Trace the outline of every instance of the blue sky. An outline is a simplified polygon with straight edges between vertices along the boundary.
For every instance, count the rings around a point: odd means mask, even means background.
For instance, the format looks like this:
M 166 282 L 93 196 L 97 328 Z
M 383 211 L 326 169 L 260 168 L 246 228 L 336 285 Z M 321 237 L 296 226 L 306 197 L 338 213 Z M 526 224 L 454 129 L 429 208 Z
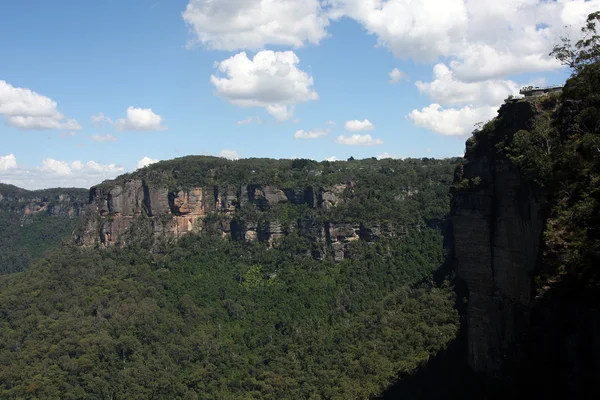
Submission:
M 220 0 L 216 6 L 207 0 L 50 1 L 26 0 L 0 2 L 0 181 L 30 188 L 60 186 L 89 186 L 152 161 L 194 154 L 209 154 L 236 157 L 312 158 L 317 160 L 374 157 L 451 157 L 461 155 L 474 122 L 492 117 L 501 100 L 524 84 L 562 84 L 569 74 L 547 55 L 564 25 L 580 26 L 588 13 L 600 8 L 600 1 L 561 1 L 549 3 L 530 0 L 510 0 L 504 3 L 481 0 L 477 7 L 462 0 L 380 1 L 330 0 Z M 397 68 L 397 82 L 391 82 L 390 72 Z

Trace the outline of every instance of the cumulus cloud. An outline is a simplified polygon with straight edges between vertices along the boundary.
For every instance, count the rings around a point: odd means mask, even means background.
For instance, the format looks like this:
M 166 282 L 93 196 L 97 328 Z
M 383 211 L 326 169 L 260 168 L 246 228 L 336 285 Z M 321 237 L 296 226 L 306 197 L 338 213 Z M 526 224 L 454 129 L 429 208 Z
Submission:
M 219 156 L 225 158 L 234 160 L 239 159 L 239 155 L 237 152 L 237 151 L 226 149 L 224 149 L 220 151 Z
M 453 72 L 449 67 L 442 63 L 438 63 L 433 67 L 434 80 L 430 82 L 417 81 L 415 84 L 421 93 L 427 94 L 434 102 L 446 105 L 461 105 L 465 104 L 488 105 L 499 105 L 509 94 L 518 94 L 520 86 L 515 82 L 508 80 L 488 80 L 477 82 L 464 82 L 456 79 Z
M 13 153 L 5 156 L 0 156 L 0 172 L 8 171 L 9 169 L 16 168 L 17 165 L 16 158 Z
M 108 133 L 104 135 L 95 134 L 90 136 L 90 140 L 97 142 L 114 142 L 118 141 L 118 138 Z
M 385 152 L 380 154 L 379 154 L 375 157 L 379 160 L 384 159 L 388 159 L 393 157 L 387 152 Z
M 231 104 L 241 107 L 263 107 L 278 121 L 288 120 L 293 114 L 293 106 L 297 103 L 318 100 L 318 94 L 313 88 L 313 78 L 305 72 L 298 68 L 299 59 L 293 51 L 280 52 L 266 51 L 260 51 L 250 60 L 244 51 L 216 64 L 221 75 L 212 75 L 210 79 L 216 90 L 216 94 L 228 100 Z
M 441 55 L 450 55 L 454 44 L 461 41 L 465 34 L 468 24 L 468 16 L 467 7 L 464 0 L 422 0 L 418 1 L 402 0 L 375 1 L 353 0 L 333 0 L 336 16 L 347 16 L 359 22 L 370 33 L 377 37 L 379 46 L 389 48 L 397 58 L 411 58 L 419 61 L 430 62 L 434 61 Z
M 58 107 L 56 102 L 50 98 L 37 93 L 27 88 L 18 88 L 11 85 L 5 81 L 0 80 L 0 116 L 5 117 L 8 124 L 22 130 L 36 130 L 53 129 L 80 130 L 81 126 L 73 119 L 67 119 L 63 114 L 58 111 Z
M 475 107 L 467 106 L 457 109 L 452 108 L 446 109 L 438 104 L 432 104 L 420 110 L 414 110 L 407 116 L 417 126 L 424 127 L 442 135 L 455 136 L 467 135 L 473 131 L 474 125 L 478 122 L 486 122 L 496 116 L 498 107 L 490 106 Z
M 407 75 L 403 72 L 398 69 L 399 68 L 395 68 L 388 74 L 389 76 L 389 83 L 391 84 L 395 84 L 403 80 L 407 79 Z
M 583 24 L 587 15 L 600 8 L 600 0 L 568 0 L 550 1 L 528 0 L 508 0 L 501 2 L 494 0 L 309 0 L 190 0 L 183 17 L 194 33 L 194 37 L 207 48 L 224 50 L 261 49 L 270 44 L 298 47 L 306 43 L 316 44 L 327 35 L 326 29 L 330 21 L 344 17 L 354 19 L 377 38 L 378 46 L 389 49 L 397 58 L 432 63 L 443 59 L 454 69 L 457 78 L 463 81 L 493 79 L 516 73 L 544 71 L 561 67 L 548 53 L 559 37 L 565 25 L 572 25 L 574 33 Z
M 329 19 L 319 0 L 190 0 L 182 16 L 194 34 L 194 40 L 200 43 L 205 47 L 211 49 L 232 51 L 242 49 L 262 49 L 266 44 L 299 47 L 306 43 L 318 44 L 327 34 L 326 28 L 329 24 Z
M 561 67 L 548 53 L 563 32 L 563 26 L 572 25 L 575 36 L 588 14 L 600 8 L 600 0 L 541 1 L 537 0 L 508 0 L 501 2 L 494 0 L 389 0 L 385 1 L 343 0 L 332 0 L 328 2 L 333 6 L 329 13 L 332 18 L 348 17 L 356 20 L 371 34 L 376 36 L 379 46 L 389 49 L 397 58 L 414 60 L 418 62 L 435 62 L 444 58 L 455 72 L 456 78 L 466 82 L 499 78 L 517 73 L 545 71 Z
M 156 163 L 160 161 L 159 159 L 154 159 L 146 156 L 144 157 L 138 161 L 137 165 L 137 169 L 140 169 L 150 165 Z
M 340 160 L 335 156 L 332 156 L 327 158 L 326 157 L 325 161 L 333 162 L 338 161 Z
M 296 139 L 315 139 L 326 136 L 331 131 L 328 129 L 322 129 L 316 128 L 318 129 L 313 129 L 309 131 L 299 130 L 295 132 L 294 137 Z
M 383 140 L 374 138 L 369 134 L 362 135 L 358 134 L 355 134 L 350 136 L 338 136 L 335 140 L 336 143 L 345 145 L 366 146 L 371 146 L 383 144 Z
M 120 131 L 156 131 L 167 130 L 168 128 L 162 125 L 162 117 L 154 112 L 149 108 L 145 109 L 141 108 L 136 108 L 132 106 L 127 108 L 127 117 L 118 119 L 115 122 L 115 127 Z
M 64 161 L 48 158 L 42 160 L 41 165 L 30 168 L 18 165 L 15 155 L 11 154 L 7 156 L 0 156 L 0 182 L 11 184 L 31 190 L 55 187 L 82 187 L 86 188 L 99 183 L 106 179 L 111 179 L 124 172 L 124 168 L 113 164 L 104 165 L 94 161 L 89 161 L 85 162 L 77 160 L 73 161 Z
M 237 121 L 237 125 L 246 125 L 254 122 L 257 124 L 261 125 L 265 123 L 260 117 L 256 116 L 252 117 L 252 116 L 244 120 Z
M 345 125 L 345 129 L 352 132 L 366 131 L 370 131 L 374 130 L 374 125 L 367 119 L 366 119 L 362 121 L 358 120 L 352 120 L 346 121 Z

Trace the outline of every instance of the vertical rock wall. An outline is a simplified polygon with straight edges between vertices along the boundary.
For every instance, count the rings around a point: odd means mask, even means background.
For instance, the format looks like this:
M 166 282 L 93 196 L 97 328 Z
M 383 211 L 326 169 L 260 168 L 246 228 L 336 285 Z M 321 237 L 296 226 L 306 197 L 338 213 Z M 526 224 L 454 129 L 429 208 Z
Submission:
M 469 363 L 474 370 L 493 375 L 500 372 L 504 362 L 527 322 L 527 313 L 532 301 L 532 281 L 539 254 L 541 239 L 544 227 L 543 200 L 538 189 L 531 185 L 510 162 L 497 153 L 495 146 L 502 141 L 510 141 L 517 130 L 530 128 L 533 121 L 527 118 L 514 118 L 514 114 L 533 116 L 527 109 L 528 103 L 509 106 L 501 109 L 499 118 L 506 117 L 485 144 L 485 148 L 467 154 L 468 161 L 457 175 L 455 183 L 464 183 L 454 192 L 452 208 L 452 219 L 455 243 L 454 248 L 456 275 L 467 284 L 469 294 L 467 317 Z M 515 107 L 525 108 L 525 113 Z
M 348 249 L 351 243 L 357 240 L 376 241 L 382 233 L 376 222 L 370 227 L 348 224 L 332 224 L 304 218 L 296 221 L 283 222 L 273 217 L 267 217 L 269 211 L 285 203 L 307 206 L 326 213 L 345 202 L 345 192 L 352 189 L 352 184 L 339 184 L 332 187 L 285 189 L 267 185 L 233 185 L 198 187 L 170 192 L 166 186 L 149 186 L 147 182 L 139 179 L 129 179 L 91 188 L 86 227 L 78 241 L 84 245 L 102 244 L 106 246 L 125 244 L 133 230 L 149 232 L 155 242 L 175 239 L 187 233 L 204 231 L 215 232 L 238 241 L 262 241 L 272 245 L 278 240 L 294 231 L 316 244 L 312 253 L 315 258 L 329 258 L 336 261 L 340 261 L 351 256 Z M 258 215 L 262 215 L 260 219 L 242 218 L 238 215 L 242 208 L 251 209 Z

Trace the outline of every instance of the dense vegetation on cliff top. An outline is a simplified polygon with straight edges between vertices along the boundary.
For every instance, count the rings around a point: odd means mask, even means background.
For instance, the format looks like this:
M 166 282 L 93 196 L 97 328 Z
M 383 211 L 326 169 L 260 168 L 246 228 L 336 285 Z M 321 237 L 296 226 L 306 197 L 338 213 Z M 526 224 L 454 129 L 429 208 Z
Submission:
M 236 162 L 202 157 L 191 157 L 161 163 L 136 173 L 146 179 L 153 174 L 170 177 L 174 185 L 227 184 L 238 175 L 237 168 L 263 174 L 251 182 L 292 187 L 353 182 L 354 190 L 345 203 L 352 220 L 398 218 L 398 224 L 406 220 L 411 228 L 371 243 L 356 241 L 351 258 L 338 263 L 306 257 L 311 242 L 291 233 L 269 250 L 266 243 L 223 240 L 220 235 L 189 235 L 156 253 L 149 252 L 142 241 L 130 241 L 128 247 L 103 249 L 63 246 L 22 273 L 0 276 L 0 398 L 56 399 L 201 398 L 235 399 L 268 398 L 366 398 L 379 393 L 402 372 L 409 373 L 457 336 L 458 321 L 453 290 L 448 284 L 435 284 L 431 275 L 447 261 L 441 224 L 448 212 L 448 190 L 456 160 L 367 160 L 317 164 L 306 160 L 241 160 Z M 285 205 L 294 218 L 307 211 L 305 205 Z
M 51 189 L 35 191 L 29 191 L 10 185 L 0 184 L 0 228 L 0 274 L 24 271 L 30 263 L 40 257 L 47 251 L 58 246 L 62 241 L 70 238 L 77 225 L 77 220 L 68 216 L 68 210 L 61 210 L 59 196 L 69 196 L 67 207 L 79 207 L 86 203 L 88 195 L 87 190 L 81 189 Z M 30 215 L 26 215 L 31 207 L 37 210 L 42 203 L 45 207 L 41 212 Z
M 561 61 L 570 67 L 573 73 L 565 85 L 562 93 L 519 101 L 533 105 L 528 109 L 518 107 L 517 103 L 504 104 L 500 112 L 501 118 L 496 118 L 474 133 L 467 143 L 467 158 L 480 157 L 489 155 L 510 160 L 538 189 L 539 193 L 547 199 L 547 225 L 544 236 L 544 253 L 538 280 L 540 287 L 550 281 L 574 278 L 586 287 L 597 287 L 600 283 L 600 272 L 597 267 L 600 263 L 600 36 L 597 32 L 597 26 L 600 21 L 600 11 L 589 15 L 587 24 L 583 29 L 586 38 L 572 46 L 567 38 L 563 38 L 563 44 L 555 47 L 553 54 Z M 514 133 L 511 129 L 517 119 L 530 120 L 531 127 Z
M 338 223 L 387 222 L 399 225 L 418 224 L 445 216 L 449 208 L 447 193 L 452 180 L 452 168 L 460 162 L 459 158 L 440 160 L 431 158 L 398 160 L 394 159 L 371 159 L 328 162 L 320 162 L 304 159 L 287 160 L 261 159 L 243 159 L 234 161 L 210 156 L 189 156 L 167 161 L 162 161 L 135 172 L 101 184 L 98 188 L 109 189 L 119 182 L 131 179 L 142 179 L 150 188 L 165 187 L 170 191 L 215 186 L 224 189 L 230 186 L 243 186 L 250 185 L 273 186 L 280 189 L 303 189 L 311 186 L 317 192 L 319 188 L 351 183 L 352 193 L 344 193 L 345 201 L 326 216 L 329 221 Z M 284 218 L 289 211 L 298 214 L 307 212 L 296 207 L 292 211 L 285 205 L 283 209 L 273 210 L 266 218 Z M 316 219 L 318 213 L 312 213 L 311 218 Z M 413 201 L 402 201 L 409 196 Z M 250 210 L 242 210 L 241 215 Z
M 572 73 L 561 94 L 508 102 L 500 109 L 499 116 L 475 132 L 468 141 L 466 156 L 468 160 L 487 158 L 508 161 L 519 170 L 543 205 L 542 216 L 546 226 L 541 239 L 541 251 L 535 266 L 535 298 L 526 310 L 525 323 L 518 333 L 518 341 L 513 353 L 505 359 L 505 380 L 492 398 L 522 397 L 527 393 L 536 398 L 598 398 L 600 392 L 597 383 L 598 369 L 598 308 L 600 304 L 600 176 L 600 36 L 597 32 L 600 22 L 600 11 L 589 15 L 587 25 L 582 29 L 586 37 L 573 46 L 567 38 L 552 53 L 572 69 Z M 477 190 L 478 186 L 490 184 L 482 179 L 459 179 L 455 185 L 456 190 Z M 524 125 L 524 129 L 518 130 L 514 127 Z M 510 324 L 514 321 L 501 321 Z

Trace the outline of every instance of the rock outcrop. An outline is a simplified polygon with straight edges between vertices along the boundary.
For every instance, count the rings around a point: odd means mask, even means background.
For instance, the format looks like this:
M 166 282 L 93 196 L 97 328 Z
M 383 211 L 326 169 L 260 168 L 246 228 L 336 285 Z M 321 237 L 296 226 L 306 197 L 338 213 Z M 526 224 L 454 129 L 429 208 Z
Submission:
M 341 184 L 330 187 L 310 187 L 291 189 L 284 189 L 271 185 L 232 185 L 195 187 L 179 190 L 168 190 L 166 186 L 150 185 L 142 179 L 126 179 L 108 182 L 90 189 L 90 200 L 85 227 L 78 239 L 79 243 L 87 246 L 98 244 L 106 246 L 121 245 L 133 238 L 132 233 L 146 232 L 154 242 L 175 240 L 185 234 L 205 231 L 219 233 L 225 238 L 241 241 L 257 241 L 265 242 L 272 246 L 283 237 L 294 232 L 316 244 L 311 255 L 316 258 L 328 258 L 338 261 L 351 257 L 350 244 L 358 240 L 375 241 L 383 234 L 376 223 L 370 226 L 331 223 L 305 217 L 297 219 L 282 221 L 277 215 L 278 207 L 287 204 L 296 206 L 303 205 L 324 215 L 343 203 L 353 187 L 353 183 Z
M 467 144 L 466 163 L 457 172 L 455 179 L 456 189 L 453 194 L 452 217 L 455 244 L 454 249 L 456 275 L 466 283 L 469 293 L 467 312 L 468 346 L 468 360 L 474 370 L 492 376 L 500 372 L 519 335 L 526 330 L 527 314 L 533 299 L 532 281 L 538 258 L 544 225 L 544 198 L 539 189 L 523 176 L 519 170 L 497 150 L 497 146 L 510 143 L 514 134 L 520 130 L 533 128 L 535 114 L 530 103 L 521 102 L 502 106 L 493 130 L 474 147 L 472 142 Z
M 72 217 L 83 216 L 87 207 L 87 202 L 88 192 L 84 189 L 54 189 L 30 191 L 10 185 L 0 184 L 0 210 L 17 213 L 26 217 L 41 214 L 46 214 L 51 216 Z

